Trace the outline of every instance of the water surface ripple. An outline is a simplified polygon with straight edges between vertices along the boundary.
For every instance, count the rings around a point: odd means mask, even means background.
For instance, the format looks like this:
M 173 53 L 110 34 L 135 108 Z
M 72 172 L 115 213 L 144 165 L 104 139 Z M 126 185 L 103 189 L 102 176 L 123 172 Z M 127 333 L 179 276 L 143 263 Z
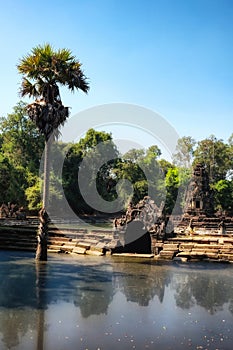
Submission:
M 175 263 L 160 263 L 146 259 L 80 256 L 50 255 L 48 262 L 37 264 L 34 260 L 34 256 L 30 253 L 0 251 L 0 349 L 34 350 L 63 350 L 156 349 L 161 350 L 198 349 L 231 350 L 233 341 L 233 265 L 228 264 L 192 263 L 187 264 Z

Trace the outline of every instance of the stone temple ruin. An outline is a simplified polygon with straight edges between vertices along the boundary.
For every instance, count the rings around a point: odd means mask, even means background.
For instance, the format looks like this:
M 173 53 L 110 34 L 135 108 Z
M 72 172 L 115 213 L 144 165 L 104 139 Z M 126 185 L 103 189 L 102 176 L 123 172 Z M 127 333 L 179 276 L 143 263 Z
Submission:
M 200 232 L 219 233 L 223 234 L 226 233 L 227 226 L 232 226 L 232 218 L 224 215 L 223 214 L 219 215 L 215 212 L 214 207 L 214 197 L 213 192 L 210 188 L 209 179 L 208 173 L 205 168 L 202 164 L 198 163 L 193 170 L 193 174 L 188 191 L 186 198 L 186 202 L 187 204 L 184 210 L 184 212 L 179 224 L 177 226 L 176 233 L 187 232 L 191 232 L 196 231 L 196 233 Z
M 192 178 L 188 192 L 187 201 L 187 206 L 185 209 L 185 214 L 192 216 L 198 216 L 202 215 L 206 216 L 210 216 L 214 215 L 213 193 L 210 189 L 209 181 L 209 177 L 207 172 L 205 168 L 202 164 L 197 164 L 194 168 Z
M 233 217 L 214 212 L 213 199 L 213 194 L 210 188 L 208 174 L 202 164 L 197 164 L 193 170 L 193 175 L 185 197 L 186 205 L 182 214 L 177 214 L 166 217 L 163 211 L 163 202 L 159 207 L 150 197 L 146 196 L 135 205 L 130 204 L 123 216 L 114 219 L 114 227 L 110 229 L 103 229 L 73 228 L 63 227 L 64 222 L 58 221 L 59 227 L 53 226 L 49 227 L 48 252 L 96 255 L 104 255 L 108 254 L 149 258 L 184 261 L 191 260 L 202 260 L 222 262 L 233 262 Z M 29 217 L 26 223 L 21 222 L 16 225 L 14 219 L 10 231 L 1 228 L 0 249 L 10 249 L 35 251 L 37 243 L 36 236 L 38 221 Z M 3 224 L 6 218 L 1 218 Z M 8 225 L 8 219 L 5 224 Z
M 231 218 L 216 215 L 214 211 L 213 191 L 210 188 L 208 173 L 203 164 L 197 163 L 193 170 L 193 175 L 186 193 L 185 206 L 182 215 L 168 218 L 163 213 L 163 202 L 159 208 L 150 197 L 146 196 L 134 206 L 130 204 L 124 216 L 114 219 L 114 228 L 118 235 L 118 243 L 114 251 L 118 253 L 149 253 L 153 252 L 153 246 L 159 241 L 163 242 L 168 239 L 180 235 L 201 234 L 211 235 L 218 234 L 225 234 L 232 231 L 233 225 L 233 219 Z
M 114 228 L 118 234 L 119 240 L 117 247 L 114 249 L 114 253 L 126 253 L 130 252 L 141 253 L 151 253 L 151 234 L 155 234 L 159 237 L 164 235 L 165 231 L 165 223 L 162 212 L 163 206 L 163 202 L 159 208 L 154 201 L 148 196 L 146 196 L 141 200 L 134 206 L 130 203 L 127 209 L 126 214 L 119 218 L 114 219 Z

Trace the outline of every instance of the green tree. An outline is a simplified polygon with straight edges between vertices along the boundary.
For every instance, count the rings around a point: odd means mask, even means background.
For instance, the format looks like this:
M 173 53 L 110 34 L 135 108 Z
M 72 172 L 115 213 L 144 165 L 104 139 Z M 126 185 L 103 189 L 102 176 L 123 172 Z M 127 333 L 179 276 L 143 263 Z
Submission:
M 2 143 L 2 151 L 9 160 L 14 167 L 20 166 L 28 170 L 33 173 L 38 173 L 41 158 L 44 148 L 44 138 L 35 127 L 35 125 L 30 119 L 27 115 L 26 106 L 24 102 L 20 101 L 13 109 L 13 113 L 9 114 L 5 117 L 0 118 L 0 128 Z
M 11 166 L 8 176 L 10 179 L 9 185 L 5 191 L 3 200 L 17 203 L 20 205 L 32 207 L 30 201 L 28 203 L 28 198 L 25 191 L 30 184 L 30 178 L 38 175 L 41 157 L 44 149 L 44 137 L 40 135 L 34 124 L 27 115 L 26 108 L 26 104 L 21 101 L 13 108 L 13 112 L 0 119 L 1 143 L 1 151 L 4 157 L 6 157 Z
M 233 146 L 233 133 L 232 133 L 229 138 L 228 140 L 229 146 Z
M 114 187 L 116 183 L 112 171 L 115 163 L 119 156 L 119 154 L 112 140 L 111 134 L 105 132 L 89 129 L 84 138 L 80 139 L 80 141 L 70 146 L 69 150 L 66 155 L 63 168 L 63 174 L 62 178 L 64 191 L 67 199 L 74 212 L 79 213 L 92 213 L 96 210 L 86 202 L 82 195 L 81 191 L 85 183 L 85 196 L 91 199 L 95 197 L 97 201 L 100 195 L 105 201 L 112 202 L 115 198 L 115 191 Z M 82 188 L 80 189 L 79 179 L 81 182 Z M 94 204 L 98 207 L 98 203 Z
M 28 185 L 26 189 L 25 190 L 25 195 L 28 205 L 28 209 L 32 211 L 39 211 L 41 208 L 41 190 L 42 186 L 40 177 L 37 175 L 36 175 L 29 173 L 28 176 L 27 181 L 28 179 Z
M 143 149 L 131 149 L 125 153 L 122 158 L 126 161 L 128 161 L 134 163 L 138 162 L 141 159 L 145 156 L 145 150 Z
M 48 224 L 48 216 L 47 211 L 49 200 L 49 180 L 50 168 L 49 157 L 51 144 L 54 137 L 58 136 L 60 126 L 64 124 L 69 115 L 69 108 L 63 106 L 60 95 L 59 86 L 66 86 L 70 91 L 81 90 L 87 94 L 89 87 L 85 76 L 81 68 L 81 64 L 72 54 L 70 50 L 66 49 L 60 49 L 56 51 L 48 44 L 44 44 L 46 45 L 34 47 L 30 53 L 21 59 L 17 67 L 22 76 L 21 95 L 22 97 L 27 95 L 36 99 L 35 101 L 27 106 L 27 111 L 30 118 L 34 121 L 40 132 L 45 138 L 44 176 L 43 197 L 43 207 L 40 213 L 40 224 L 38 232 L 38 242 L 36 256 L 36 260 L 47 260 L 47 246 Z
M 159 158 L 162 154 L 161 151 L 157 145 L 152 145 L 146 150 L 145 155 L 140 161 L 139 159 L 139 165 L 143 171 L 146 177 L 147 185 L 149 189 L 149 193 L 148 193 L 158 206 L 160 206 L 163 201 L 164 203 L 165 199 L 165 187 L 163 186 L 165 178 L 165 175 L 162 168 L 160 167 Z
M 233 179 L 233 133 L 232 133 L 228 140 L 229 149 L 230 157 L 230 168 L 228 172 L 227 177 Z
M 191 170 L 186 168 L 170 167 L 172 168 L 169 168 L 166 174 L 165 180 L 165 184 L 167 193 L 166 192 L 165 213 L 167 214 L 171 214 L 174 209 L 174 214 L 181 214 L 185 205 L 185 201 L 186 191 L 187 190 L 189 181 L 191 177 Z
M 164 175 L 165 177 L 167 173 L 170 168 L 174 168 L 175 166 L 175 165 L 164 159 L 160 159 L 159 162 L 158 160 L 159 166 Z
M 158 161 L 157 160 L 161 155 L 162 154 L 161 151 L 157 145 L 153 145 L 149 147 L 146 152 L 146 156 L 145 161 L 149 163 L 153 162 L 154 160 Z
M 11 200 L 9 189 L 11 186 L 11 174 L 13 169 L 9 162 L 7 158 L 0 154 L 0 203 L 6 203 Z
M 174 208 L 178 193 L 178 189 L 180 184 L 179 179 L 179 177 L 178 168 L 175 167 L 173 168 L 168 169 L 165 180 L 165 184 L 167 192 L 166 196 L 165 209 L 165 213 L 167 214 L 171 214 L 173 208 Z
M 177 145 L 176 148 L 176 153 L 173 154 L 173 160 L 174 164 L 180 167 L 184 167 L 189 168 L 191 167 L 194 151 L 194 149 L 196 142 L 191 136 L 185 136 L 183 137 L 178 139 Z
M 24 169 L 20 167 L 15 168 L 10 162 L 8 158 L 4 154 L 0 154 L 0 203 L 14 202 L 15 204 L 26 205 L 25 193 L 24 192 L 26 183 Z
M 151 145 L 147 150 L 141 149 L 132 149 L 125 153 L 118 161 L 114 170 L 115 175 L 116 173 L 117 182 L 121 179 L 125 179 L 129 181 L 133 187 L 133 195 L 131 199 L 131 203 L 135 204 L 141 199 L 145 196 L 149 194 L 156 203 L 159 206 L 164 199 L 164 186 L 160 186 L 164 179 L 164 174 L 159 164 L 158 158 L 161 156 L 161 152 L 157 145 Z M 124 204 L 127 206 L 127 203 Z M 120 190 L 121 193 L 121 187 Z
M 88 130 L 85 136 L 86 137 L 81 138 L 78 144 L 84 154 L 84 155 L 91 149 L 92 149 L 98 145 L 98 144 L 110 141 L 112 141 L 112 137 L 111 134 L 101 131 L 97 131 L 92 128 Z
M 42 207 L 41 198 L 41 181 L 39 177 L 39 169 L 44 149 L 44 138 L 35 127 L 34 122 L 27 116 L 26 109 L 26 104 L 21 101 L 13 108 L 13 112 L 5 117 L 0 119 L 1 141 L 1 147 L 0 151 L 3 156 L 9 163 L 9 172 L 7 175 L 9 178 L 9 184 L 6 190 L 2 194 L 2 201 L 9 202 L 13 202 L 23 206 L 27 206 L 29 210 L 38 211 Z M 56 197 L 56 200 L 59 200 L 59 194 L 56 190 L 57 178 L 56 180 L 53 168 L 59 163 L 59 159 L 52 157 L 52 164 L 53 180 L 50 186 L 50 196 Z M 64 147 L 67 145 L 60 146 L 61 142 L 58 147 Z
M 219 141 L 213 134 L 208 138 L 198 142 L 196 150 L 194 152 L 194 160 L 193 164 L 201 163 L 205 165 L 206 169 L 208 172 L 211 184 L 212 184 L 220 180 L 225 179 L 228 173 L 232 168 L 232 155 L 230 145 L 225 143 L 220 139 Z
M 215 195 L 215 208 L 216 210 L 225 211 L 230 214 L 233 214 L 233 180 L 220 180 L 216 183 L 215 183 L 213 187 Z
M 130 200 L 134 205 L 143 197 L 148 194 L 148 186 L 146 176 L 144 172 L 140 166 L 137 160 L 142 157 L 143 152 L 137 151 L 133 149 L 129 151 L 118 160 L 113 171 L 116 177 L 116 181 L 118 184 L 120 180 L 127 180 L 133 187 L 133 194 Z M 119 196 L 127 201 L 124 193 L 124 187 L 118 186 Z M 125 201 L 125 209 L 128 203 Z

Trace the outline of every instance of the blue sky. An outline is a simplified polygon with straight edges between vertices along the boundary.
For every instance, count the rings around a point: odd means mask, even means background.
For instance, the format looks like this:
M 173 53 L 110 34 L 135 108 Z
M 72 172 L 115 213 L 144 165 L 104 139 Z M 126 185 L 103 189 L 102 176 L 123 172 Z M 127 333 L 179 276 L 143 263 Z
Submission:
M 99 104 L 122 102 L 140 105 L 160 113 L 176 130 L 180 136 L 192 136 L 198 141 L 213 134 L 218 138 L 226 140 L 233 132 L 233 1 L 228 0 L 75 0 L 60 1 L 0 0 L 1 59 L 0 72 L 1 79 L 0 90 L 1 101 L 0 106 L 0 115 L 6 115 L 20 99 L 18 92 L 21 78 L 17 72 L 16 65 L 19 59 L 37 45 L 49 42 L 56 48 L 68 47 L 83 64 L 83 68 L 90 81 L 90 91 L 88 95 L 80 93 L 72 94 L 62 91 L 62 99 L 64 104 L 72 107 L 72 114 Z

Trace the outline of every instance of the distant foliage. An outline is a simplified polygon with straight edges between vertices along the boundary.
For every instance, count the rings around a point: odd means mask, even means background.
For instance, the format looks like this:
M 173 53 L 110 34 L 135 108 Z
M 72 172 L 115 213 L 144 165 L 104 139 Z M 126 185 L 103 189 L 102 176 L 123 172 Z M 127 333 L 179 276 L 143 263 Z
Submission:
M 52 154 L 50 201 L 59 204 L 62 199 L 61 187 L 63 189 L 67 200 L 74 212 L 92 214 L 96 211 L 85 201 L 80 191 L 78 180 L 78 176 L 81 166 L 85 168 L 86 173 L 90 175 L 86 184 L 86 192 L 91 192 L 95 185 L 99 195 L 111 205 L 119 196 L 124 201 L 126 210 L 129 199 L 121 184 L 121 180 L 128 180 L 134 189 L 130 201 L 135 204 L 150 192 L 157 205 L 164 204 L 164 210 L 166 214 L 182 212 L 185 205 L 186 192 L 192 173 L 192 164 L 203 163 L 210 176 L 211 187 L 214 192 L 215 210 L 233 215 L 233 133 L 227 142 L 218 139 L 212 135 L 204 140 L 197 142 L 190 137 L 182 137 L 178 142 L 177 148 L 172 163 L 162 158 L 161 150 L 155 144 L 147 149 L 132 149 L 121 155 L 112 139 L 112 135 L 103 131 L 97 131 L 91 128 L 82 139 L 72 144 L 60 142 L 54 143 Z M 26 113 L 24 103 L 19 102 L 14 108 L 12 113 L 0 119 L 0 203 L 15 202 L 26 207 L 30 210 L 39 210 L 41 206 L 41 180 L 39 174 L 41 159 L 44 149 L 44 139 Z M 59 173 L 59 166 L 63 163 L 62 178 Z M 103 155 L 110 159 L 102 162 Z M 95 171 L 97 164 L 101 164 L 97 172 Z

